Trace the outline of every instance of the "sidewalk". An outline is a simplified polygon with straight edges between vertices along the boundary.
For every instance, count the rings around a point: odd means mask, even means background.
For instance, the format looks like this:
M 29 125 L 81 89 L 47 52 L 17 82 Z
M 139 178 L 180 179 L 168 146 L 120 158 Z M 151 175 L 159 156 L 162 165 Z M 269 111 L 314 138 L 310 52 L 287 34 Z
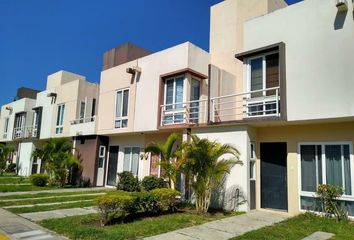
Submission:
M 10 239 L 14 239 L 15 240 L 19 239 L 24 240 L 62 240 L 67 239 L 52 232 L 30 221 L 11 213 L 6 211 L 7 210 L 0 209 L 0 239 L 7 239 L 2 236 L 5 235 Z
M 291 216 L 285 213 L 280 213 L 265 211 L 253 211 L 243 215 L 227 218 L 220 220 L 214 221 L 197 226 L 181 229 L 167 233 L 143 239 L 148 240 L 194 240 L 198 239 L 207 240 L 226 240 L 238 236 L 242 235 L 247 232 L 251 231 L 280 222 Z
M 48 193 L 54 193 L 73 192 L 78 192 L 83 191 L 81 192 L 95 191 L 107 189 L 109 189 L 110 188 L 100 187 L 94 187 L 90 188 L 72 188 L 56 189 L 50 190 L 36 191 L 32 191 L 14 192 L 8 192 L 0 193 L 0 196 L 4 196 L 19 195 L 29 194 Z

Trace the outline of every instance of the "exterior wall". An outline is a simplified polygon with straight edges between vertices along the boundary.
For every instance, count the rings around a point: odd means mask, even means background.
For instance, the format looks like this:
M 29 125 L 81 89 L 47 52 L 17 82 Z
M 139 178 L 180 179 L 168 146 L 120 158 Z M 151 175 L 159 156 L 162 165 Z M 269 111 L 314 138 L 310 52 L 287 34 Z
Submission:
M 259 151 L 261 142 L 286 142 L 288 154 L 287 157 L 288 193 L 288 212 L 291 214 L 295 214 L 299 213 L 299 174 L 298 167 L 299 169 L 298 150 L 298 143 L 305 142 L 326 142 L 347 141 L 354 142 L 354 138 L 353 134 L 354 130 L 354 122 L 344 122 L 342 123 L 310 124 L 304 125 L 279 126 L 258 128 L 257 133 L 258 140 L 256 149 L 257 159 L 257 208 L 260 209 L 260 158 L 259 160 L 260 153 Z
M 203 74 L 208 76 L 208 65 L 210 61 L 209 54 L 190 43 L 185 43 L 180 45 L 158 52 L 128 63 L 120 65 L 102 72 L 101 75 L 100 100 L 98 114 L 100 117 L 98 124 L 98 134 L 110 134 L 132 132 L 136 132 L 157 131 L 158 121 L 160 81 L 160 76 L 166 74 L 190 68 Z M 128 128 L 118 129 L 114 128 L 116 91 L 125 88 L 129 88 L 128 124 Z M 139 66 L 142 71 L 139 77 L 132 82 L 132 75 L 125 72 L 127 67 Z
M 333 1 L 313 0 L 306 0 L 283 9 L 249 21 L 245 25 L 245 33 L 244 38 L 245 50 L 250 50 L 280 42 L 284 42 L 286 46 L 286 79 L 287 113 L 288 121 L 354 117 L 354 104 L 352 96 L 354 89 L 353 79 L 354 73 L 354 68 L 347 67 L 353 62 L 354 48 L 353 42 L 354 36 L 354 23 L 351 11 L 339 13 Z M 348 1 L 349 9 L 354 7 L 352 1 Z
M 55 88 L 66 83 L 77 80 L 82 79 L 80 80 L 85 80 L 85 77 L 77 74 L 61 70 L 48 76 L 47 81 L 46 89 L 50 89 Z
M 34 151 L 35 147 L 35 145 L 31 142 L 23 142 L 21 143 L 20 143 L 18 148 L 19 152 L 18 159 L 18 164 L 19 170 L 18 174 L 21 176 L 27 176 L 31 175 L 32 165 L 32 152 Z
M 36 107 L 42 107 L 42 115 L 41 124 L 40 135 L 40 139 L 47 139 L 51 137 L 52 131 L 52 129 L 56 126 L 54 125 L 53 124 L 53 118 L 55 110 L 54 107 L 55 105 L 51 103 L 52 99 L 46 95 L 52 91 L 48 90 L 46 90 L 37 94 Z
M 227 209 L 231 210 L 236 209 L 240 211 L 248 211 L 249 209 L 248 203 L 237 206 L 236 200 L 232 200 L 237 193 L 237 190 L 240 191 L 240 196 L 237 200 L 238 202 L 245 200 L 249 203 L 249 173 L 248 169 L 249 147 L 248 133 L 247 127 L 243 126 L 223 126 L 225 127 L 204 128 L 196 129 L 192 129 L 191 133 L 196 135 L 201 138 L 206 138 L 213 141 L 215 140 L 223 144 L 230 144 L 236 147 L 240 153 L 240 159 L 243 163 L 243 165 L 236 165 L 232 168 L 231 172 L 228 176 L 223 189 L 222 189 L 215 195 L 219 197 L 218 199 L 213 199 L 213 205 L 222 206 Z

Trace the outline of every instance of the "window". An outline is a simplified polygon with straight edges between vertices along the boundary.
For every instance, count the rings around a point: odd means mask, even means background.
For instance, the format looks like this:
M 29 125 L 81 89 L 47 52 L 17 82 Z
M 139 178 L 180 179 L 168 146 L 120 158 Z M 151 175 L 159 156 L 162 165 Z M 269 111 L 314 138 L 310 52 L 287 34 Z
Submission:
M 129 171 L 133 173 L 136 177 L 138 174 L 139 162 L 140 148 L 138 147 L 128 147 L 124 148 L 124 158 L 123 167 L 123 171 Z
M 332 143 L 334 144 L 327 143 L 323 144 L 319 143 L 320 144 L 301 144 L 300 147 L 301 175 L 301 192 L 315 192 L 319 184 L 330 184 L 338 186 L 344 189 L 344 195 L 351 196 L 353 195 L 353 188 L 352 183 L 353 179 L 353 167 L 351 161 L 351 144 Z
M 249 167 L 250 173 L 250 180 L 256 180 L 256 158 L 255 149 L 255 145 L 254 143 L 250 143 L 250 163 Z
M 96 100 L 94 97 L 92 101 L 92 106 L 91 117 L 95 116 L 96 114 Z
M 271 52 L 262 56 L 251 58 L 247 61 L 248 65 L 248 74 L 247 81 L 248 91 L 251 92 L 249 95 L 247 111 L 249 116 L 265 115 L 272 114 L 276 114 L 279 106 L 277 102 L 276 95 L 279 95 L 279 89 L 274 89 L 279 87 L 279 53 L 275 52 Z
M 115 128 L 124 128 L 128 126 L 128 108 L 129 94 L 129 90 L 127 89 L 123 90 L 119 90 L 117 93 L 116 102 L 116 109 L 115 124 Z
M 58 105 L 57 117 L 56 126 L 56 134 L 62 134 L 63 132 L 64 117 L 65 105 L 66 104 L 60 104 L 62 105 Z
M 183 111 L 184 91 L 184 82 L 185 76 L 180 76 L 178 77 L 170 78 L 165 81 L 165 113 L 164 124 L 178 123 L 182 123 L 183 121 L 184 115 Z
M 200 81 L 194 78 L 192 78 L 191 83 L 191 91 L 190 102 L 191 100 L 190 107 L 190 116 L 189 118 L 190 122 L 194 123 L 198 123 L 199 121 L 199 102 L 197 102 L 200 98 Z
M 80 103 L 80 113 L 79 120 L 80 118 L 80 123 L 83 123 L 84 122 L 85 114 L 86 103 L 84 101 Z
M 100 146 L 99 149 L 99 156 L 100 158 L 104 158 L 105 156 L 106 147 L 104 146 Z
M 9 122 L 9 118 L 7 118 L 9 117 L 5 118 L 4 123 L 4 131 L 3 138 L 7 138 L 8 128 Z

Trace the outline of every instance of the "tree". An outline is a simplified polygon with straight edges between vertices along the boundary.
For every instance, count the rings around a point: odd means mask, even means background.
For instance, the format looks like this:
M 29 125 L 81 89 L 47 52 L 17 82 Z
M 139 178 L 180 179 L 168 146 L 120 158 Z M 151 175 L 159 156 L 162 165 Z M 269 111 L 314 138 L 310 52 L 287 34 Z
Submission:
M 212 191 L 219 187 L 226 174 L 229 174 L 232 167 L 236 164 L 243 164 L 239 159 L 239 151 L 234 147 L 227 144 L 222 145 L 216 141 L 210 141 L 207 139 L 201 139 L 195 135 L 191 135 L 192 140 L 189 142 L 183 143 L 179 152 L 179 160 L 182 172 L 188 176 L 191 182 L 191 186 L 194 192 L 196 200 L 196 210 L 200 213 L 206 213 L 209 208 L 211 199 Z M 230 155 L 226 160 L 222 157 L 227 155 Z
M 5 171 L 7 166 L 7 162 L 13 149 L 11 146 L 5 145 L 1 145 L 0 143 L 0 175 L 3 175 L 4 171 Z
M 160 166 L 164 169 L 165 173 L 165 175 L 168 179 L 170 187 L 174 188 L 177 180 L 178 168 L 178 163 L 176 160 L 176 153 L 177 147 L 178 149 L 177 143 L 182 141 L 182 137 L 180 134 L 174 133 L 167 138 L 167 139 L 165 143 L 157 143 L 153 142 L 148 145 L 145 149 L 145 152 L 149 152 L 160 155 Z
M 70 139 L 64 138 L 58 138 L 56 139 L 49 139 L 42 147 L 37 149 L 33 152 L 33 156 L 41 159 L 43 166 L 44 170 L 49 174 L 50 178 L 58 182 L 61 188 L 66 185 L 70 169 L 75 166 L 79 166 L 80 164 L 79 160 L 72 154 L 72 143 Z

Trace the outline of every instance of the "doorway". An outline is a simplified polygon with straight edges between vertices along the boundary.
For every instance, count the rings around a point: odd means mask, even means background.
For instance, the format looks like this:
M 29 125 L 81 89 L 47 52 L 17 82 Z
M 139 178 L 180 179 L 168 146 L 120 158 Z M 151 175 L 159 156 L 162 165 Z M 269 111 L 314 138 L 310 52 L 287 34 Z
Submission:
M 116 186 L 117 182 L 117 168 L 118 160 L 119 146 L 110 146 L 109 151 L 109 159 L 108 163 L 107 185 L 112 186 Z

